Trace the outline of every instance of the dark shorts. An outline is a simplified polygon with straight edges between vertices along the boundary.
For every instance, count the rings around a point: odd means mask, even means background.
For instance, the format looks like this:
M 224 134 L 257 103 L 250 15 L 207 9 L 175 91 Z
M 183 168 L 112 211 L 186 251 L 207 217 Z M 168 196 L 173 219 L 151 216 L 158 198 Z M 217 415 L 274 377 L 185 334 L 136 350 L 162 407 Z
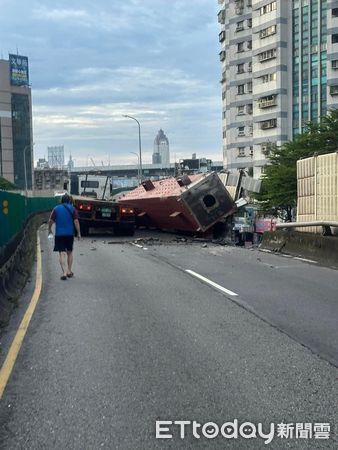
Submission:
M 64 251 L 72 252 L 73 250 L 74 236 L 55 236 L 55 238 L 54 251 L 59 252 L 66 252 Z

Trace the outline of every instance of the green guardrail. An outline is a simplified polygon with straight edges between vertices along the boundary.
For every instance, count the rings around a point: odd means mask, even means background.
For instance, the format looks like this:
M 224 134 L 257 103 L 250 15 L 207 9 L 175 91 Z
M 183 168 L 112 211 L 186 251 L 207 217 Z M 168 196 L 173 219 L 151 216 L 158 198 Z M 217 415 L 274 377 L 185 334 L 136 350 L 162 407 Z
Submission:
M 50 198 L 36 197 L 26 197 L 20 194 L 0 190 L 0 248 L 8 243 L 12 237 L 22 230 L 26 222 L 27 218 L 33 214 L 45 211 L 51 210 L 59 203 L 59 199 L 54 197 Z

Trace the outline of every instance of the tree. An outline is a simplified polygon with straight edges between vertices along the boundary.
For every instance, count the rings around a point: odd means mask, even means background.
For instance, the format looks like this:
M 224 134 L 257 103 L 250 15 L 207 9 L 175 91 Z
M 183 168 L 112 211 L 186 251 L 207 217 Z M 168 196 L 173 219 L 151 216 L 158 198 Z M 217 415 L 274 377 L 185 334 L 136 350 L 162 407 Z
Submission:
M 0 189 L 5 190 L 17 190 L 18 188 L 17 186 L 10 182 L 6 179 L 0 176 Z
M 293 141 L 289 141 L 279 147 L 275 145 L 270 145 L 266 153 L 270 161 L 269 165 L 265 167 L 265 172 L 262 178 L 262 188 L 261 193 L 256 195 L 256 199 L 259 203 L 260 210 L 264 213 L 271 214 L 279 217 L 287 221 L 291 221 L 292 217 L 292 209 L 296 207 L 297 203 L 297 170 L 296 166 L 297 160 L 321 154 L 331 153 L 338 150 L 338 109 L 330 111 L 327 116 L 322 117 L 318 123 L 309 122 L 304 133 L 296 136 Z

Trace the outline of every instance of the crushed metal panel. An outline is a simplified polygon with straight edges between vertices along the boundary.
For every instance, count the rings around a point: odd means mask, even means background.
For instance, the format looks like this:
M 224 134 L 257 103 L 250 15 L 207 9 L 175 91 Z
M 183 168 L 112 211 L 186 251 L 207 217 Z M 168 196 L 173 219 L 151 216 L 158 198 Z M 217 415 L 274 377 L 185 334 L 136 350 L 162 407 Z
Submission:
M 226 217 L 236 210 L 236 206 L 227 190 L 216 173 L 209 174 L 203 179 L 189 186 L 187 190 L 181 194 L 182 201 L 184 201 L 191 213 L 199 224 L 202 231 L 205 231 L 218 221 L 222 217 Z
M 237 186 L 237 185 L 239 178 L 239 174 L 230 173 L 228 174 L 228 178 L 226 184 L 226 185 L 231 186 Z
M 258 193 L 260 192 L 261 188 L 262 181 L 258 179 L 255 179 L 251 177 L 243 177 L 241 182 L 241 186 L 242 188 L 247 190 L 248 191 Z

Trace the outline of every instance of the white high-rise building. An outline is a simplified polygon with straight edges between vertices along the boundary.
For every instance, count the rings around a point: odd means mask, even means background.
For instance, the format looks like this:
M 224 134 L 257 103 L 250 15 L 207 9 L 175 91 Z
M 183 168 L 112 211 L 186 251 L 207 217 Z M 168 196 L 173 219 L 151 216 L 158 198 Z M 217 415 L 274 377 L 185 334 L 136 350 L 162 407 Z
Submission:
M 167 137 L 164 133 L 162 129 L 160 129 L 154 141 L 153 164 L 160 164 L 165 167 L 168 167 L 170 164 L 169 141 Z
M 54 146 L 52 147 L 48 147 L 48 163 L 51 168 L 57 168 L 62 169 L 65 164 L 64 155 L 64 146 Z
M 222 66 L 222 89 L 223 111 L 222 109 L 224 167 L 232 171 L 244 168 L 252 168 L 255 177 L 260 176 L 264 167 L 268 162 L 268 152 L 269 144 L 282 144 L 304 130 L 307 121 L 316 120 L 327 113 L 328 108 L 338 107 L 338 82 L 336 74 L 338 67 L 338 21 L 338 1 L 331 0 L 217 0 L 221 7 L 218 16 L 218 20 L 221 26 L 219 40 L 221 44 L 220 59 Z

